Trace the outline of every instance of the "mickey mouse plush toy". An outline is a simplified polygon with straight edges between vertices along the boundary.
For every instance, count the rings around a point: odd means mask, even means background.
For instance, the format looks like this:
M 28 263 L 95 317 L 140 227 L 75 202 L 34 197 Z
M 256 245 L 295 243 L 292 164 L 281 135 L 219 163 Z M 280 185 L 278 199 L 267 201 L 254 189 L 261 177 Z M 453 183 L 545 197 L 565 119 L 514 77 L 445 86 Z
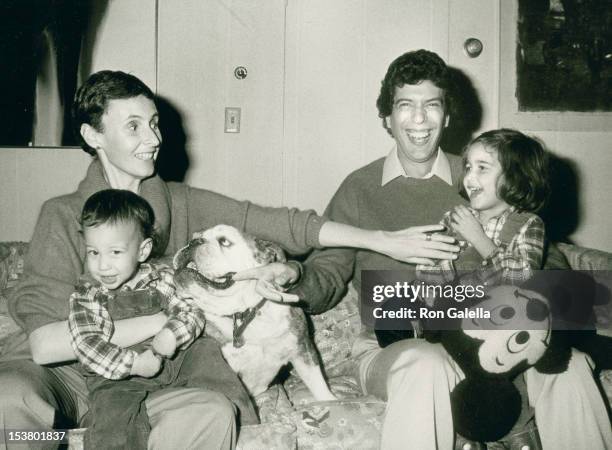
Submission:
M 570 348 L 562 343 L 562 336 L 552 332 L 549 300 L 536 291 L 538 283 L 527 283 L 520 287 L 505 285 L 490 288 L 482 302 L 470 307 L 471 311 L 477 308 L 491 312 L 488 318 L 463 318 L 458 329 L 426 333 L 425 338 L 433 342 L 440 342 L 464 372 L 465 378 L 451 392 L 451 404 L 455 429 L 461 435 L 476 442 L 489 442 L 496 441 L 507 435 L 517 421 L 521 413 L 521 395 L 513 383 L 515 377 L 531 366 L 543 373 L 560 373 L 566 370 L 570 357 Z

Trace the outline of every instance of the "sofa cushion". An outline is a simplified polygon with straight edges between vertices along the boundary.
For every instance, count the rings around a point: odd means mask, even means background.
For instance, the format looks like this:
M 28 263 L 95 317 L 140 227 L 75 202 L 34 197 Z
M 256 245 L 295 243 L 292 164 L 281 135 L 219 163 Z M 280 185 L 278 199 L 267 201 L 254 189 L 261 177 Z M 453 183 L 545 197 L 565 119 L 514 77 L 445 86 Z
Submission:
M 351 283 L 346 295 L 334 308 L 321 314 L 311 316 L 314 341 L 322 360 L 325 374 L 329 378 L 353 373 L 353 364 L 350 358 L 352 346 L 361 329 L 361 323 L 359 313 L 358 295 Z
M 7 299 L 14 286 L 23 272 L 24 260 L 24 256 L 27 250 L 27 243 L 19 242 L 0 242 L 0 314 L 7 313 Z
M 612 253 L 605 252 L 600 250 L 577 246 L 572 244 L 558 243 L 557 246 L 567 259 L 572 269 L 579 270 L 594 270 L 592 271 L 605 270 L 609 271 L 612 270 Z
M 367 449 L 378 449 L 381 429 L 385 411 L 385 403 L 372 397 L 365 397 L 354 400 L 343 400 L 332 402 L 319 402 L 297 407 L 292 416 L 297 428 L 298 449 L 303 450 L 336 449 L 340 450 Z
M 292 423 L 288 422 L 272 422 L 256 425 L 244 426 L 240 428 L 236 450 L 259 450 L 263 449 L 278 450 L 293 450 L 297 448 L 296 426 Z
M 328 379 L 328 383 L 331 390 L 336 397 L 340 399 L 348 399 L 357 398 L 363 395 L 353 375 L 343 375 Z M 291 402 L 295 406 L 302 406 L 314 402 L 315 400 L 309 390 L 299 378 L 295 376 L 291 376 L 285 381 L 284 386 L 286 392 Z

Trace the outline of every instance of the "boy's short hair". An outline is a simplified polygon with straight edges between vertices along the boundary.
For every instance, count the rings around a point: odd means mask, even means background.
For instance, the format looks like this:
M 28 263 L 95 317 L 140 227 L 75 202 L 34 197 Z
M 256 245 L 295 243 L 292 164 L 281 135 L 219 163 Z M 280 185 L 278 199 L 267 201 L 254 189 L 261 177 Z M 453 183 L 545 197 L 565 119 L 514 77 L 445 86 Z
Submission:
M 142 95 L 151 100 L 155 101 L 155 96 L 146 84 L 133 75 L 118 71 L 103 70 L 91 75 L 76 92 L 72 107 L 72 124 L 75 135 L 84 151 L 92 155 L 96 154 L 95 150 L 86 143 L 80 133 L 81 124 L 88 124 L 98 131 L 103 131 L 102 122 L 102 117 L 110 100 L 131 98 Z
M 510 205 L 515 207 L 520 211 L 536 212 L 542 208 L 546 202 L 550 193 L 549 178 L 549 161 L 548 154 L 539 141 L 516 130 L 504 128 L 485 132 L 473 139 L 466 149 L 475 144 L 481 144 L 487 149 L 496 150 L 498 159 L 500 163 L 504 177 L 504 184 L 500 186 L 498 194 L 500 198 Z
M 106 189 L 98 192 L 90 196 L 84 204 L 80 218 L 80 223 L 83 228 L 95 227 L 102 224 L 114 224 L 120 222 L 135 223 L 143 239 L 151 238 L 155 241 L 155 230 L 154 228 L 155 218 L 153 209 L 145 199 L 130 191 L 117 189 Z
M 453 105 L 453 94 L 451 74 L 446 64 L 436 53 L 422 49 L 405 53 L 394 60 L 390 65 L 384 78 L 381 83 L 381 89 L 376 103 L 378 110 L 378 116 L 382 119 L 383 127 L 391 134 L 384 119 L 392 114 L 395 91 L 395 88 L 408 84 L 415 85 L 428 80 L 444 91 L 444 104 L 445 110 L 450 116 Z

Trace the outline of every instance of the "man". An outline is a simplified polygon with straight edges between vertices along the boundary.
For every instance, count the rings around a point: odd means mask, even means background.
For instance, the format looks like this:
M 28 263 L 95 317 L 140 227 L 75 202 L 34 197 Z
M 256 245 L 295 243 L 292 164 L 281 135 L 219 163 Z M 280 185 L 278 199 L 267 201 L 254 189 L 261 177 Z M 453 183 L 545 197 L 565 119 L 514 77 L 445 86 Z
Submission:
M 325 214 L 333 220 L 367 229 L 397 230 L 407 227 L 438 222 L 445 212 L 464 202 L 457 193 L 462 167 L 460 158 L 445 154 L 439 146 L 442 135 L 451 118 L 453 91 L 447 66 L 435 53 L 420 50 L 404 54 L 391 63 L 382 84 L 377 106 L 383 125 L 396 142 L 389 154 L 351 173 L 343 182 L 328 206 Z M 400 341 L 381 349 L 372 330 L 366 329 L 354 344 L 353 353 L 358 369 L 358 379 L 365 394 L 372 394 L 388 401 L 382 432 L 381 448 L 385 450 L 410 448 L 419 449 L 453 449 L 454 439 L 449 393 L 463 377 L 463 373 L 441 346 L 416 339 Z M 612 437 L 604 406 L 593 380 L 586 356 L 574 351 L 568 371 L 560 375 L 542 375 L 531 370 L 525 374 L 531 407 L 535 407 L 535 414 L 544 448 L 612 448 Z M 306 301 L 311 312 L 318 313 L 332 308 L 343 298 L 347 283 L 351 281 L 360 293 L 362 269 L 399 270 L 413 274 L 416 267 L 365 250 L 328 249 L 314 252 L 306 262 L 299 286 L 292 291 Z

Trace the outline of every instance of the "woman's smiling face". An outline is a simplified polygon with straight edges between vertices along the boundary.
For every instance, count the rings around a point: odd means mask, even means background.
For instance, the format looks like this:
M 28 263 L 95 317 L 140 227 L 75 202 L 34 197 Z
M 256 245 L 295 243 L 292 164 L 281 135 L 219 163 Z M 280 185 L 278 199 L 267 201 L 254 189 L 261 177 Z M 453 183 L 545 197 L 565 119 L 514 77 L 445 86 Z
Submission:
M 101 123 L 101 130 L 95 131 L 97 144 L 96 151 L 110 180 L 118 181 L 121 185 L 111 187 L 124 187 L 152 176 L 154 172 L 156 160 L 162 140 L 161 134 L 158 127 L 159 117 L 154 101 L 142 95 L 135 97 L 120 99 L 115 99 L 108 101 Z

